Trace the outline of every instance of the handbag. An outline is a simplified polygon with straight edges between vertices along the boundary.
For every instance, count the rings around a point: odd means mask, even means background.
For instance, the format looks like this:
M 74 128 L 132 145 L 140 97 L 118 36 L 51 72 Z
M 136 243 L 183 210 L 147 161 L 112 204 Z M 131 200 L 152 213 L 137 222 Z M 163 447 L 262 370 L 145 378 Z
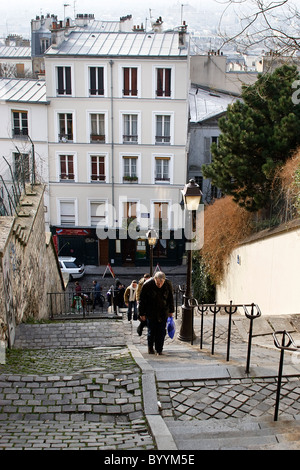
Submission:
M 168 317 L 167 322 L 167 331 L 168 335 L 172 340 L 174 337 L 176 328 L 175 323 L 173 317 Z

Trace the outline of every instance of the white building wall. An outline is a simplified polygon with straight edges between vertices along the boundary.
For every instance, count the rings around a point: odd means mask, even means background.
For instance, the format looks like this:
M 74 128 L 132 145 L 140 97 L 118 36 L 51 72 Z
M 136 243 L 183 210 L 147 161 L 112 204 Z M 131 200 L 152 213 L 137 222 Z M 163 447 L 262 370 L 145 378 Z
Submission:
M 181 201 L 181 190 L 186 182 L 186 148 L 188 113 L 187 97 L 188 93 L 188 66 L 187 59 L 172 59 L 114 58 L 112 66 L 108 59 L 100 58 L 54 58 L 45 56 L 47 95 L 50 102 L 48 109 L 51 217 L 51 225 L 59 225 L 57 206 L 60 197 L 77 198 L 78 226 L 88 226 L 86 205 L 90 198 L 107 200 L 112 204 L 112 179 L 114 175 L 114 202 L 117 207 L 120 199 L 126 195 L 130 198 L 138 200 L 151 211 L 151 202 L 162 199 L 177 203 Z M 156 66 L 172 68 L 172 99 L 155 99 L 155 70 Z M 101 97 L 88 97 L 88 66 L 105 66 L 105 95 Z M 90 143 L 88 117 L 91 112 L 105 113 L 106 122 L 106 143 Z M 171 145 L 154 145 L 155 127 L 155 114 L 171 114 Z M 122 70 L 123 66 L 135 66 L 139 68 L 138 87 L 138 97 L 122 97 Z M 124 113 L 137 114 L 139 121 L 139 137 L 138 144 L 122 144 L 122 121 Z M 72 96 L 56 97 L 56 66 L 72 66 Z M 71 152 L 75 157 L 76 177 L 74 182 L 59 182 L 58 155 Z M 89 154 L 100 154 L 106 156 L 106 182 L 90 183 L 89 172 Z M 60 112 L 73 114 L 73 123 L 74 143 L 58 143 L 58 116 Z M 122 170 L 122 155 L 133 155 L 138 157 L 138 183 L 124 184 Z M 170 157 L 170 184 L 154 184 L 154 169 L 156 155 Z M 113 79 L 113 100 L 111 100 L 111 71 Z M 113 136 L 114 144 L 112 148 L 112 106 L 113 108 Z
M 300 298 L 299 294 L 300 278 L 299 264 L 300 260 L 300 230 L 299 226 L 295 229 L 275 234 L 266 238 L 260 239 L 254 242 L 241 245 L 232 252 L 228 265 L 224 280 L 217 288 L 217 303 L 228 303 L 232 300 L 234 304 L 252 303 L 253 302 L 259 306 L 263 315 L 300 314 Z
M 49 177 L 48 154 L 48 138 L 47 115 L 47 105 L 35 103 L 34 104 L 18 102 L 1 101 L 0 110 L 0 130 L 1 158 L 0 173 L 4 179 L 11 179 L 9 171 L 6 162 L 2 157 L 4 156 L 14 171 L 14 154 L 19 151 L 22 153 L 32 155 L 33 148 L 30 139 L 26 138 L 13 138 L 13 126 L 12 111 L 26 111 L 28 114 L 28 133 L 33 143 L 34 147 L 36 174 L 36 182 L 46 184 L 44 196 L 46 230 L 49 230 L 50 215 L 49 190 L 48 185 Z

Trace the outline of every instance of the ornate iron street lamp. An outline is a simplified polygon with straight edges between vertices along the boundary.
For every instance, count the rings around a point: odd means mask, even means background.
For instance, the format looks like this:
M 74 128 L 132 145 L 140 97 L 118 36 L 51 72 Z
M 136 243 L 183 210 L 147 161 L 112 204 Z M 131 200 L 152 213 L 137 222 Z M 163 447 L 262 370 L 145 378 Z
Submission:
M 157 232 L 153 229 L 150 229 L 147 233 L 146 235 L 148 242 L 150 250 L 150 275 L 152 278 L 153 272 L 153 249 L 155 245 L 158 238 Z
M 193 328 L 193 308 L 189 304 L 189 299 L 191 298 L 192 288 L 192 248 L 187 251 L 187 279 L 185 292 L 183 296 L 182 315 L 182 321 L 179 334 L 178 339 L 182 341 L 192 341 L 196 337 Z M 195 230 L 194 224 L 196 212 L 200 203 L 202 193 L 199 187 L 194 180 L 190 180 L 188 184 L 186 184 L 182 192 L 185 207 L 188 212 L 190 227 L 192 228 L 191 235 Z

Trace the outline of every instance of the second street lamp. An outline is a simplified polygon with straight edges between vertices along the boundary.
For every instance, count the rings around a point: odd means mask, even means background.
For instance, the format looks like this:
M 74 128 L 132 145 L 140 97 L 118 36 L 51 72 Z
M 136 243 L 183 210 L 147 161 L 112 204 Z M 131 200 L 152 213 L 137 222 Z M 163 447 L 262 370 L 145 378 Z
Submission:
M 151 229 L 147 232 L 146 237 L 147 237 L 150 250 L 150 275 L 152 278 L 153 272 L 153 249 L 156 243 L 158 236 L 155 230 Z
M 182 315 L 182 321 L 179 334 L 178 339 L 182 341 L 192 341 L 195 337 L 193 326 L 193 308 L 189 304 L 189 299 L 191 298 L 192 288 L 192 250 L 191 248 L 187 250 L 187 274 L 186 289 L 183 296 Z M 194 224 L 195 214 L 200 204 L 202 193 L 199 187 L 194 180 L 190 180 L 188 184 L 186 184 L 182 192 L 184 203 L 188 213 L 189 219 L 191 238 L 195 230 Z

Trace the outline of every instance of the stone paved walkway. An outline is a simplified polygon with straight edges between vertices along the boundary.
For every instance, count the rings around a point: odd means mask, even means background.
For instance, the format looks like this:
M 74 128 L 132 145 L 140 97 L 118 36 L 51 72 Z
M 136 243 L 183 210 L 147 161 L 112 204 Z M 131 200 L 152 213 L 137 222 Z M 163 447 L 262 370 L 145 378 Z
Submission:
M 300 381 L 299 358 L 286 353 L 278 423 L 273 423 L 274 406 L 276 393 L 279 352 L 274 346 L 272 331 L 282 326 L 292 332 L 294 338 L 300 338 L 300 324 L 297 316 L 285 319 L 264 319 L 256 325 L 251 362 L 250 374 L 245 374 L 248 324 L 242 316 L 236 316 L 232 326 L 230 361 L 226 361 L 227 317 L 219 317 L 216 330 L 215 353 L 211 355 L 211 317 L 206 317 L 203 350 L 199 350 L 199 316 L 194 320 L 198 337 L 194 345 L 167 338 L 163 356 L 150 356 L 147 352 L 146 329 L 140 338 L 136 332 L 137 322 L 130 323 L 125 319 L 107 319 L 34 325 L 23 325 L 19 328 L 14 349 L 9 352 L 5 365 L 0 366 L 0 449 L 74 449 L 133 450 L 176 449 L 180 450 L 238 448 L 252 449 L 273 448 L 299 449 L 300 423 Z
M 101 321 L 94 322 L 29 325 L 22 325 L 15 344 L 32 349 L 14 349 L 9 352 L 5 365 L 0 366 L 0 449 L 89 449 L 114 450 L 129 449 L 142 450 L 155 448 L 155 444 L 151 435 L 144 415 L 141 388 L 141 373 L 124 342 L 122 321 Z M 78 347 L 82 341 L 83 348 L 70 348 L 72 339 Z M 34 349 L 44 343 L 46 349 Z
M 166 419 L 170 418 L 185 421 L 195 419 L 199 420 L 237 418 L 244 419 L 273 417 L 277 385 L 277 378 L 263 378 L 259 379 L 241 378 L 240 379 L 220 380 L 186 381 L 180 383 L 168 382 L 158 382 L 162 416 Z M 299 378 L 283 378 L 282 387 L 281 416 L 300 416 L 300 385 Z

